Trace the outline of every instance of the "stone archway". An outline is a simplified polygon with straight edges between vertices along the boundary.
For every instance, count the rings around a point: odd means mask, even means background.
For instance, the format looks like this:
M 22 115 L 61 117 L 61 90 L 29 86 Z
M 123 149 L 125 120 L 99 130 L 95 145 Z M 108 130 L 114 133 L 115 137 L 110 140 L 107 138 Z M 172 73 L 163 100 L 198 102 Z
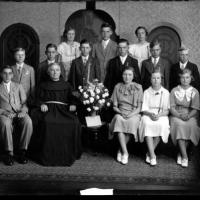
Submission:
M 176 63 L 178 60 L 178 55 L 177 53 L 179 48 L 181 44 L 181 40 L 179 35 L 176 30 L 168 26 L 160 26 L 153 29 L 148 36 L 148 41 L 150 42 L 156 39 L 157 39 L 161 42 L 161 46 L 162 50 L 161 55 L 162 56 L 167 59 L 172 63 Z
M 90 10 L 84 9 L 86 10 L 80 10 L 73 13 L 67 20 L 65 24 L 65 29 L 67 29 L 69 27 L 73 27 L 76 31 L 76 36 L 75 40 L 80 42 L 82 39 L 86 39 L 90 41 L 92 43 L 94 43 L 100 40 L 101 39 L 100 30 L 102 23 L 107 22 L 113 27 L 113 34 L 111 37 L 115 42 L 118 38 L 115 32 L 116 27 L 115 23 L 113 19 L 109 14 L 104 11 L 100 10 Z
M 25 62 L 30 65 L 34 67 L 36 69 L 38 65 L 39 61 L 39 39 L 38 35 L 34 29 L 28 25 L 20 23 L 16 23 L 18 24 L 13 24 L 5 29 L 1 35 L 0 40 L 0 62 L 1 66 L 6 65 L 10 65 L 14 64 L 13 50 L 17 47 L 23 47 L 26 51 L 26 58 Z

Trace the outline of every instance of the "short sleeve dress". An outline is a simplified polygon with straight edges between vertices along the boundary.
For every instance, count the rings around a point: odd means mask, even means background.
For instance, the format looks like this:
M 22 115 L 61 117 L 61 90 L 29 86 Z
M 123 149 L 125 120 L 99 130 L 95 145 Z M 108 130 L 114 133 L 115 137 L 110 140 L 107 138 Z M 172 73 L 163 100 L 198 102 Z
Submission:
M 134 82 L 127 86 L 122 83 L 118 83 L 115 87 L 111 98 L 114 106 L 118 107 L 125 115 L 129 114 L 134 110 L 138 108 L 139 104 L 143 103 L 142 102 L 143 94 L 142 87 L 141 85 Z M 140 114 L 137 114 L 128 119 L 124 119 L 120 114 L 116 114 L 112 120 L 110 125 L 112 133 L 121 132 L 131 134 L 133 134 L 136 142 L 138 141 L 138 137 L 137 132 L 140 120 Z
M 189 140 L 195 145 L 197 145 L 199 141 L 200 135 L 200 129 L 197 123 L 197 116 L 191 118 L 187 121 L 184 121 L 174 116 L 171 116 L 170 121 L 171 126 L 170 128 L 172 141 L 176 146 L 178 138 L 179 139 Z M 178 113 L 186 114 L 190 112 L 191 109 L 194 109 L 199 110 L 199 94 L 197 90 L 193 87 L 192 86 L 185 90 L 179 85 L 172 90 L 170 96 L 170 106 L 175 108 Z
M 150 43 L 146 42 L 143 44 L 138 44 L 140 43 L 134 44 L 130 44 L 129 47 L 129 54 L 134 58 L 138 60 L 138 64 L 140 72 L 141 72 L 141 67 L 142 61 L 148 59 L 150 57 L 150 53 L 149 44 Z
M 148 136 L 151 137 L 161 137 L 163 142 L 166 143 L 168 142 L 168 139 L 170 131 L 169 121 L 168 116 L 162 116 L 156 121 L 151 120 L 150 116 L 144 115 L 143 115 L 141 119 L 140 125 L 139 128 L 140 142 L 144 142 L 144 137 Z M 165 110 L 169 110 L 170 106 L 169 96 L 169 92 L 165 88 L 161 87 L 159 91 L 155 91 L 152 87 L 149 87 L 148 89 L 144 91 L 143 102 L 142 107 L 142 111 L 146 111 L 151 112 L 157 114 L 162 111 Z
M 63 64 L 65 71 L 65 81 L 69 80 L 68 79 L 68 76 L 72 61 L 76 58 L 78 58 L 80 55 L 80 51 L 79 49 L 80 45 L 79 43 L 74 41 L 72 45 L 67 44 L 69 43 L 63 42 L 58 45 L 58 46 L 57 50 L 61 57 L 61 63 Z

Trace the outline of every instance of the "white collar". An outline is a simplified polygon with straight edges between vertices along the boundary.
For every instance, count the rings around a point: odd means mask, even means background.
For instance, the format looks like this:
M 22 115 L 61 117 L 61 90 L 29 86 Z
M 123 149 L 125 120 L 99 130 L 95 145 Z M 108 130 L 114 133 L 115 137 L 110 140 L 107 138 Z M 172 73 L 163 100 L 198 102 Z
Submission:
M 16 63 L 17 69 L 21 68 L 22 69 L 24 65 L 24 62 L 20 64 Z
M 109 44 L 110 39 L 106 40 L 102 40 L 102 44 L 106 45 L 107 47 L 108 42 Z
M 158 62 L 160 57 L 154 58 L 155 57 L 151 57 L 151 58 L 152 64 L 156 58 L 156 64 Z
M 9 86 L 11 83 L 11 81 L 7 83 L 3 82 L 4 85 Z
M 122 63 L 123 64 L 124 64 L 128 56 L 128 53 L 127 55 L 123 57 L 121 56 L 119 56 Z
M 187 89 L 183 89 L 179 84 L 178 88 L 179 89 L 175 91 L 175 94 L 176 98 L 180 100 L 181 101 L 183 101 L 184 97 L 186 97 L 186 100 L 189 101 L 195 96 L 196 92 L 194 91 L 192 86 L 191 86 Z
M 48 60 L 47 59 L 47 63 L 50 64 L 55 63 L 55 60 L 52 61 Z
M 82 60 L 88 60 L 89 56 L 90 55 L 86 56 L 81 56 L 82 58 Z
M 187 60 L 185 63 L 181 63 L 179 60 L 179 64 L 181 68 L 183 66 L 185 68 L 188 62 Z

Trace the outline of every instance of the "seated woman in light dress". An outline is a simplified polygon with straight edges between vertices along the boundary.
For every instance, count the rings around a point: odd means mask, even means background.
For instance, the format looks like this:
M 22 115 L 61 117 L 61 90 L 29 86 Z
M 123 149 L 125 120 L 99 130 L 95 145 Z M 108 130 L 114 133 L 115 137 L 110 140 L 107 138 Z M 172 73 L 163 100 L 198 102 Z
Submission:
M 177 163 L 183 167 L 188 167 L 188 162 L 187 147 L 190 141 L 196 146 L 198 144 L 200 136 L 200 129 L 197 123 L 197 117 L 199 109 L 200 104 L 199 103 L 199 93 L 195 88 L 190 85 L 192 78 L 191 71 L 188 69 L 184 69 L 180 75 L 180 82 L 181 84 L 176 87 L 171 91 L 170 98 L 170 108 L 171 114 L 170 123 L 171 127 L 170 127 L 171 137 L 175 146 L 178 142 L 179 152 L 177 158 Z
M 148 34 L 148 32 L 146 28 L 142 26 L 139 26 L 135 31 L 135 35 L 136 35 L 138 39 L 138 43 L 132 44 L 129 45 L 129 54 L 134 58 L 138 60 L 138 64 L 140 72 L 141 72 L 141 67 L 142 61 L 148 59 L 150 57 L 150 53 L 149 42 L 146 41 L 146 38 Z
M 151 86 L 146 90 L 144 92 L 142 108 L 142 112 L 143 114 L 139 128 L 140 142 L 144 142 L 144 137 L 147 145 L 148 151 L 146 155 L 146 162 L 150 164 L 151 166 L 155 166 L 157 163 L 156 157 L 155 150 L 160 141 L 160 137 L 164 143 L 168 143 L 169 129 L 169 121 L 168 117 L 170 104 L 169 99 L 169 94 L 168 90 L 167 90 L 161 86 L 161 74 L 158 69 L 157 71 L 152 72 L 151 78 L 151 82 L 152 86 Z
M 123 79 L 123 83 L 118 83 L 115 87 L 111 98 L 113 103 L 113 109 L 116 113 L 116 114 L 112 120 L 110 127 L 112 132 L 118 134 L 119 144 L 120 142 L 120 147 L 117 153 L 117 161 L 123 164 L 127 164 L 128 162 L 128 156 L 129 156 L 127 148 L 127 144 L 130 140 L 130 136 L 133 135 L 135 139 L 136 143 L 138 141 L 138 137 L 137 132 L 140 120 L 140 113 L 142 102 L 143 93 L 141 85 L 131 81 L 134 79 L 134 69 L 131 67 L 125 67 L 122 74 Z
M 66 81 L 68 80 L 68 76 L 72 61 L 80 56 L 80 51 L 79 49 L 80 45 L 78 42 L 74 41 L 75 37 L 75 29 L 74 29 L 70 27 L 70 28 L 64 31 L 63 35 L 64 41 L 59 44 L 57 50 L 59 55 L 58 60 L 63 64 L 65 71 L 65 75 L 64 80 Z

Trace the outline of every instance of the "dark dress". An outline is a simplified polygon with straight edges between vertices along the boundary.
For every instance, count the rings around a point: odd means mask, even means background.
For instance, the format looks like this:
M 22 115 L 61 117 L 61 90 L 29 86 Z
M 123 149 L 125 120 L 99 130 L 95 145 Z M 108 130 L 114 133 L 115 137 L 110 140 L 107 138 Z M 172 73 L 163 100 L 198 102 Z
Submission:
M 46 166 L 68 166 L 72 165 L 74 161 L 80 157 L 82 152 L 81 139 L 81 126 L 75 114 L 69 113 L 69 106 L 53 103 L 45 103 L 48 107 L 48 112 L 42 113 L 39 107 L 36 112 L 33 113 L 33 120 L 37 120 L 35 124 L 35 131 L 37 135 L 37 151 L 35 157 L 40 163 Z M 37 105 L 39 106 L 47 101 L 57 101 L 69 104 L 72 98 L 71 91 L 71 86 L 67 83 L 62 80 L 56 82 L 52 81 L 48 81 L 41 84 L 38 91 L 37 98 Z

